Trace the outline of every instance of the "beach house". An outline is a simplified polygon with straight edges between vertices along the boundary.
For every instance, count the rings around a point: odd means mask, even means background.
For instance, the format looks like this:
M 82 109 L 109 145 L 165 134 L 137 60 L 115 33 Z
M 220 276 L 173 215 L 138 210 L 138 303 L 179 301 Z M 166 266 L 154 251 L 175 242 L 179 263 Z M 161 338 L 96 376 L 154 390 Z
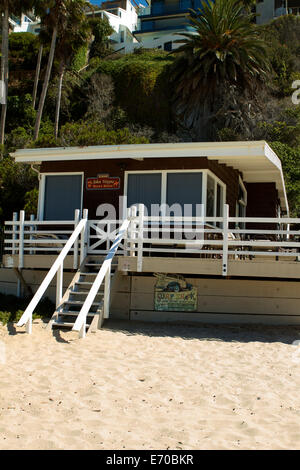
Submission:
M 46 295 L 55 300 L 56 308 L 49 326 L 72 328 L 84 336 L 86 332 L 101 326 L 103 319 L 110 317 L 128 319 L 160 321 L 272 323 L 279 324 L 300 324 L 300 219 L 290 218 L 281 161 L 265 141 L 247 142 L 176 143 L 17 150 L 13 155 L 17 162 L 31 165 L 39 174 L 39 200 L 37 217 L 16 212 L 5 226 L 5 248 L 0 276 L 1 292 L 36 293 L 19 323 L 31 331 L 32 313 L 39 300 Z
M 257 0 L 256 4 L 257 22 L 259 24 L 263 24 L 268 22 L 280 16 L 285 15 L 291 14 L 299 16 L 300 14 L 300 0 Z
M 171 51 L 181 45 L 175 41 L 182 39 L 182 33 L 190 32 L 194 31 L 188 17 L 191 9 L 196 10 L 201 9 L 203 0 L 153 0 L 150 6 L 141 10 L 139 15 L 138 26 L 134 34 L 143 47 L 148 48 L 157 48 L 167 51 Z

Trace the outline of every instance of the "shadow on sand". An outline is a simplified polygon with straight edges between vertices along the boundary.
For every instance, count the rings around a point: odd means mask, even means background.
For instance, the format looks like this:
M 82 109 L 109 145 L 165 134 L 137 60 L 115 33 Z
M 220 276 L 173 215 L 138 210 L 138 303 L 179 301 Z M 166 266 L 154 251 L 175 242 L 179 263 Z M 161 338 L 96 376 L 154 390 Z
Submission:
M 121 332 L 127 335 L 142 335 L 156 337 L 178 337 L 186 340 L 213 341 L 238 342 L 245 343 L 255 342 L 270 343 L 278 342 L 288 344 L 292 344 L 296 339 L 300 339 L 300 327 L 292 326 L 276 326 L 254 325 L 219 325 L 205 324 L 197 325 L 161 323 L 150 323 L 134 321 L 106 320 L 102 329 Z

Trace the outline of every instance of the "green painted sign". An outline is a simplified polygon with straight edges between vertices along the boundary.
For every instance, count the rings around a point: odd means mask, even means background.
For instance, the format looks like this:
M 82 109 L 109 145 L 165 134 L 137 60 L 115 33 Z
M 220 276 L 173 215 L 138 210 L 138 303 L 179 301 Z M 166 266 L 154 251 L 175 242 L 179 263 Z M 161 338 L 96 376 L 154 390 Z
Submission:
M 186 282 L 183 276 L 177 275 L 155 274 L 157 281 L 155 285 L 154 298 L 154 307 L 156 311 L 187 311 L 189 312 L 197 310 L 197 288 Z

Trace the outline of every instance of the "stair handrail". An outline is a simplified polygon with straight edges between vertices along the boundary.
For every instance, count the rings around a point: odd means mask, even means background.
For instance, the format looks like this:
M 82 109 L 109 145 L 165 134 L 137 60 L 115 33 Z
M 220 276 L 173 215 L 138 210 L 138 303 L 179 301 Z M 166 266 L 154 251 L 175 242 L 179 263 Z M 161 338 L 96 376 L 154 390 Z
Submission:
M 80 338 L 84 338 L 86 334 L 86 324 L 87 316 L 98 292 L 104 279 L 108 279 L 108 283 L 110 282 L 111 264 L 114 257 L 118 248 L 126 233 L 131 220 L 129 217 L 123 223 L 120 228 L 118 234 L 115 239 L 106 257 L 103 262 L 101 267 L 89 292 L 83 305 L 72 328 L 73 331 L 78 331 Z M 109 299 L 104 299 L 104 303 L 109 303 Z
M 32 299 L 21 317 L 17 324 L 20 327 L 26 324 L 27 326 L 27 333 L 32 334 L 32 317 L 34 310 L 38 304 L 58 270 L 62 268 L 63 264 L 65 258 L 85 227 L 87 223 L 87 218 L 83 218 L 77 225 L 69 239 L 60 253 L 53 264 L 51 268 L 46 276 Z

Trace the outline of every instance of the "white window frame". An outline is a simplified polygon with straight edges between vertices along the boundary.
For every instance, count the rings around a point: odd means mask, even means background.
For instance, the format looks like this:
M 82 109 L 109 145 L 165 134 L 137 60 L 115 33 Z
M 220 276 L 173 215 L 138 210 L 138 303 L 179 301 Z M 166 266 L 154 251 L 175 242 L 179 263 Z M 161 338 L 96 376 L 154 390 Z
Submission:
M 239 204 L 242 204 L 244 207 L 245 212 L 244 217 L 246 217 L 247 205 L 247 191 L 241 176 L 239 176 L 239 191 L 241 186 L 244 196 L 244 200 L 238 199 L 236 205 L 236 217 L 239 217 Z M 241 223 L 237 222 L 236 225 L 237 229 L 239 226 L 241 229 L 245 227 L 245 223 Z
M 39 187 L 39 194 L 38 203 L 37 218 L 40 222 L 44 220 L 44 208 L 45 198 L 46 178 L 48 176 L 74 176 L 79 175 L 82 177 L 81 192 L 81 201 L 80 214 L 82 214 L 83 206 L 84 179 L 84 172 L 47 172 L 43 173 L 40 173 L 40 178 L 41 176 Z
M 215 175 L 211 170 L 207 169 L 183 169 L 185 170 L 180 169 L 172 170 L 135 170 L 125 171 L 124 178 L 124 198 L 126 198 L 126 206 L 127 204 L 128 182 L 128 175 L 133 174 L 161 174 L 161 200 L 160 204 L 166 204 L 167 190 L 167 175 L 170 173 L 202 173 L 202 203 L 205 208 L 205 217 L 206 215 L 207 189 L 207 176 L 210 175 L 214 179 L 215 183 L 215 194 L 214 209 L 214 213 L 213 217 L 216 217 L 217 201 L 217 184 L 219 183 L 223 190 L 223 206 L 226 202 L 226 184 Z M 126 214 L 126 208 L 124 205 L 124 218 Z

